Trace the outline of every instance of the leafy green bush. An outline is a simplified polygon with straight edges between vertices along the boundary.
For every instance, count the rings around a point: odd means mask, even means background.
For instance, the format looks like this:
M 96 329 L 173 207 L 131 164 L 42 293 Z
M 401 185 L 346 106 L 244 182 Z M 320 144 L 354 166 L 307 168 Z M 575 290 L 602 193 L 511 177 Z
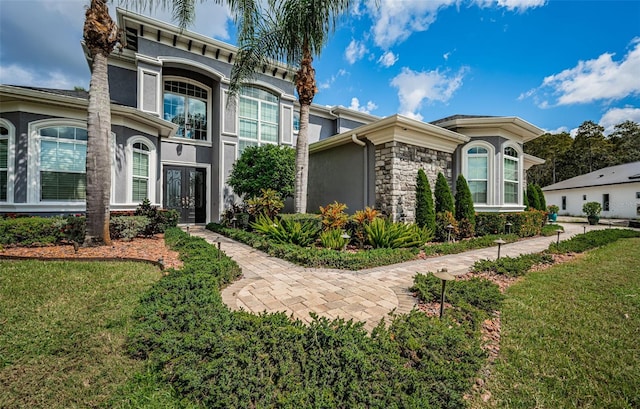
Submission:
M 134 213 L 135 216 L 144 216 L 148 218 L 149 222 L 142 232 L 142 235 L 147 236 L 151 236 L 158 233 L 164 233 L 167 228 L 176 227 L 180 216 L 175 209 L 160 209 L 156 206 L 152 206 L 150 201 L 148 199 L 144 199 L 142 203 L 137 208 Z
M 502 257 L 496 260 L 479 260 L 475 262 L 471 271 L 478 272 L 488 271 L 512 277 L 522 276 L 528 272 L 534 265 L 543 264 L 553 264 L 553 259 L 549 254 L 537 253 L 526 254 L 515 257 Z
M 597 216 L 601 213 L 602 209 L 602 207 L 599 202 L 588 202 L 583 205 L 582 212 L 588 216 Z
M 480 213 L 476 214 L 476 235 L 480 236 L 490 234 L 496 234 L 509 231 L 513 233 L 517 234 L 521 237 L 531 237 L 541 234 L 542 228 L 545 224 L 546 218 L 546 212 L 533 210 L 529 210 L 524 212 L 502 213 Z M 506 223 L 511 223 L 510 228 L 507 228 Z
M 247 201 L 248 211 L 251 215 L 256 216 L 260 214 L 264 214 L 273 219 L 280 211 L 284 207 L 284 203 L 281 198 L 278 192 L 272 189 L 261 189 L 261 195 L 253 197 Z
M 436 240 L 443 242 L 450 240 L 452 241 L 455 240 L 459 233 L 458 224 L 452 212 L 447 211 L 445 212 L 440 212 L 436 214 L 436 229 L 435 236 Z M 448 230 L 447 226 L 451 226 L 452 228 Z
M 268 144 L 260 146 L 249 146 L 245 148 L 241 156 L 234 164 L 227 183 L 233 188 L 234 192 L 247 198 L 257 197 L 261 196 L 261 189 L 272 189 L 279 193 L 281 198 L 292 197 L 294 192 L 295 170 L 295 150 L 290 147 Z
M 375 248 L 397 248 L 420 247 L 424 245 L 433 238 L 433 233 L 426 227 L 421 228 L 415 224 L 406 224 L 378 218 L 376 218 L 364 227 L 367 237 L 367 241 Z
M 482 278 L 474 277 L 467 280 L 456 280 L 447 282 L 445 300 L 457 307 L 457 304 L 466 303 L 483 311 L 488 314 L 500 309 L 503 298 L 498 286 L 489 280 Z M 418 273 L 414 278 L 414 283 L 410 290 L 417 293 L 420 299 L 426 302 L 439 302 L 441 298 L 441 291 L 442 281 L 431 273 L 424 274 Z
M 349 241 L 349 237 L 343 237 L 345 231 L 338 229 L 331 229 L 326 231 L 325 231 L 320 234 L 320 241 L 323 247 L 334 250 L 341 250 L 347 245 Z
M 638 237 L 640 237 L 640 232 L 627 229 L 604 229 L 602 230 L 594 230 L 590 231 L 585 234 L 576 235 L 570 239 L 560 241 L 558 246 L 555 242 L 550 244 L 547 251 L 553 253 L 579 253 L 611 243 L 620 239 Z
M 454 204 L 454 200 L 448 183 L 444 175 L 439 171 L 436 181 L 434 196 L 435 196 L 435 208 L 436 214 L 444 212 L 449 212 L 453 214 L 455 213 Z
M 540 210 L 542 208 L 542 204 L 538 193 L 538 190 L 534 184 L 528 184 L 527 189 L 527 195 L 529 206 L 532 210 Z
M 475 233 L 475 211 L 473 203 L 472 195 L 466 180 L 462 174 L 460 174 L 457 179 L 456 183 L 455 206 L 455 217 L 458 222 L 460 237 L 465 238 L 473 237 Z
M 348 221 L 348 215 L 344 212 L 347 208 L 346 204 L 335 201 L 332 203 L 327 205 L 326 207 L 320 206 L 320 213 L 322 222 L 323 230 L 336 229 L 340 229 L 344 228 Z
M 150 222 L 149 218 L 145 216 L 117 216 L 110 219 L 110 236 L 114 239 L 118 239 L 131 240 L 144 232 Z
M 366 234 L 365 226 L 371 223 L 372 221 L 380 216 L 379 211 L 368 206 L 364 208 L 366 209 L 356 211 L 347 225 L 351 228 L 347 229 L 352 232 L 352 235 L 360 248 L 363 248 L 367 241 Z
M 52 217 L 48 218 L 42 217 L 21 217 L 17 218 L 11 218 L 0 220 L 0 244 L 5 245 L 18 245 L 27 246 L 52 244 L 58 242 L 64 237 L 63 233 L 66 220 L 61 217 Z
M 421 167 L 418 172 L 416 187 L 416 205 L 415 212 L 416 224 L 421 227 L 426 227 L 435 232 L 435 210 L 432 192 L 427 175 Z
M 311 245 L 315 241 L 319 234 L 319 230 L 315 222 L 309 222 L 301 223 L 297 221 L 293 221 L 286 219 L 280 219 L 276 218 L 272 219 L 262 214 L 257 216 L 256 221 L 250 225 L 258 232 L 266 235 L 272 240 L 278 243 L 293 244 L 304 247 Z
M 480 237 L 476 237 L 468 240 L 463 240 L 458 242 L 430 243 L 422 249 L 427 256 L 436 255 L 456 254 L 467 251 L 481 248 L 485 248 L 495 246 L 494 241 L 499 238 L 503 239 L 508 243 L 514 242 L 519 239 L 517 235 L 511 234 L 507 235 L 489 235 Z

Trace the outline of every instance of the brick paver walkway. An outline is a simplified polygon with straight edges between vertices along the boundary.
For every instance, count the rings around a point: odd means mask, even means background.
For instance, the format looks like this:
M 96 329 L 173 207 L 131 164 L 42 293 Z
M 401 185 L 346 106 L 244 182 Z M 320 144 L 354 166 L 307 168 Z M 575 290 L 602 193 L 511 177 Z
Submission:
M 190 233 L 204 238 L 211 243 L 221 242 L 221 249 L 239 264 L 244 275 L 222 291 L 222 299 L 232 309 L 242 309 L 257 313 L 265 311 L 270 312 L 284 311 L 305 322 L 311 321 L 310 312 L 331 318 L 338 317 L 366 322 L 365 327 L 370 330 L 393 310 L 399 313 L 409 312 L 414 306 L 416 300 L 408 290 L 416 273 L 434 272 L 443 268 L 454 274 L 465 274 L 477 259 L 496 259 L 498 246 L 463 253 L 407 262 L 388 266 L 356 271 L 305 268 L 270 256 L 249 246 L 239 243 L 198 226 L 191 226 Z M 549 244 L 557 240 L 557 236 L 528 239 L 502 246 L 501 255 L 514 257 L 521 254 L 538 252 L 548 248 Z M 562 224 L 566 232 L 561 235 L 561 241 L 583 232 L 583 224 Z M 589 226 L 588 230 L 602 227 Z

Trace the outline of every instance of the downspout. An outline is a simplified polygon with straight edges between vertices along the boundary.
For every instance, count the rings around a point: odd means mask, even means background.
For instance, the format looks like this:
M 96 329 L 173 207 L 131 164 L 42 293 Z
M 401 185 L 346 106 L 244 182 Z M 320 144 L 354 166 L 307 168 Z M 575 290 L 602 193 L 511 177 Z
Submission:
M 364 147 L 363 152 L 363 210 L 367 206 L 368 192 L 368 148 L 366 143 L 358 139 L 356 134 L 354 132 L 351 137 L 352 142 L 363 147 Z

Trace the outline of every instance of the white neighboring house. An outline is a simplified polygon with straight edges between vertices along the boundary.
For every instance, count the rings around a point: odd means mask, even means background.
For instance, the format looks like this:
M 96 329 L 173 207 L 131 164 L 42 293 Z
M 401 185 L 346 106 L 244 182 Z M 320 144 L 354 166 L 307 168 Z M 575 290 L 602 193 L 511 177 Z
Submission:
M 600 217 L 609 218 L 640 219 L 640 161 L 601 169 L 547 186 L 542 188 L 547 205 L 556 204 L 560 209 L 558 215 L 583 216 L 582 207 L 586 202 L 599 202 L 603 209 Z

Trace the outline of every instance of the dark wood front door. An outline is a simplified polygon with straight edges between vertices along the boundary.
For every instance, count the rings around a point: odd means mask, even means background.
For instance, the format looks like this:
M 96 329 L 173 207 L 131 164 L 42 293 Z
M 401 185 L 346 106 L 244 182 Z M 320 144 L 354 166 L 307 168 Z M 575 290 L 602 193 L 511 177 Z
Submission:
M 202 223 L 206 222 L 206 170 L 192 167 L 164 166 L 164 189 L 163 200 L 164 208 L 177 210 L 180 215 L 180 223 Z

